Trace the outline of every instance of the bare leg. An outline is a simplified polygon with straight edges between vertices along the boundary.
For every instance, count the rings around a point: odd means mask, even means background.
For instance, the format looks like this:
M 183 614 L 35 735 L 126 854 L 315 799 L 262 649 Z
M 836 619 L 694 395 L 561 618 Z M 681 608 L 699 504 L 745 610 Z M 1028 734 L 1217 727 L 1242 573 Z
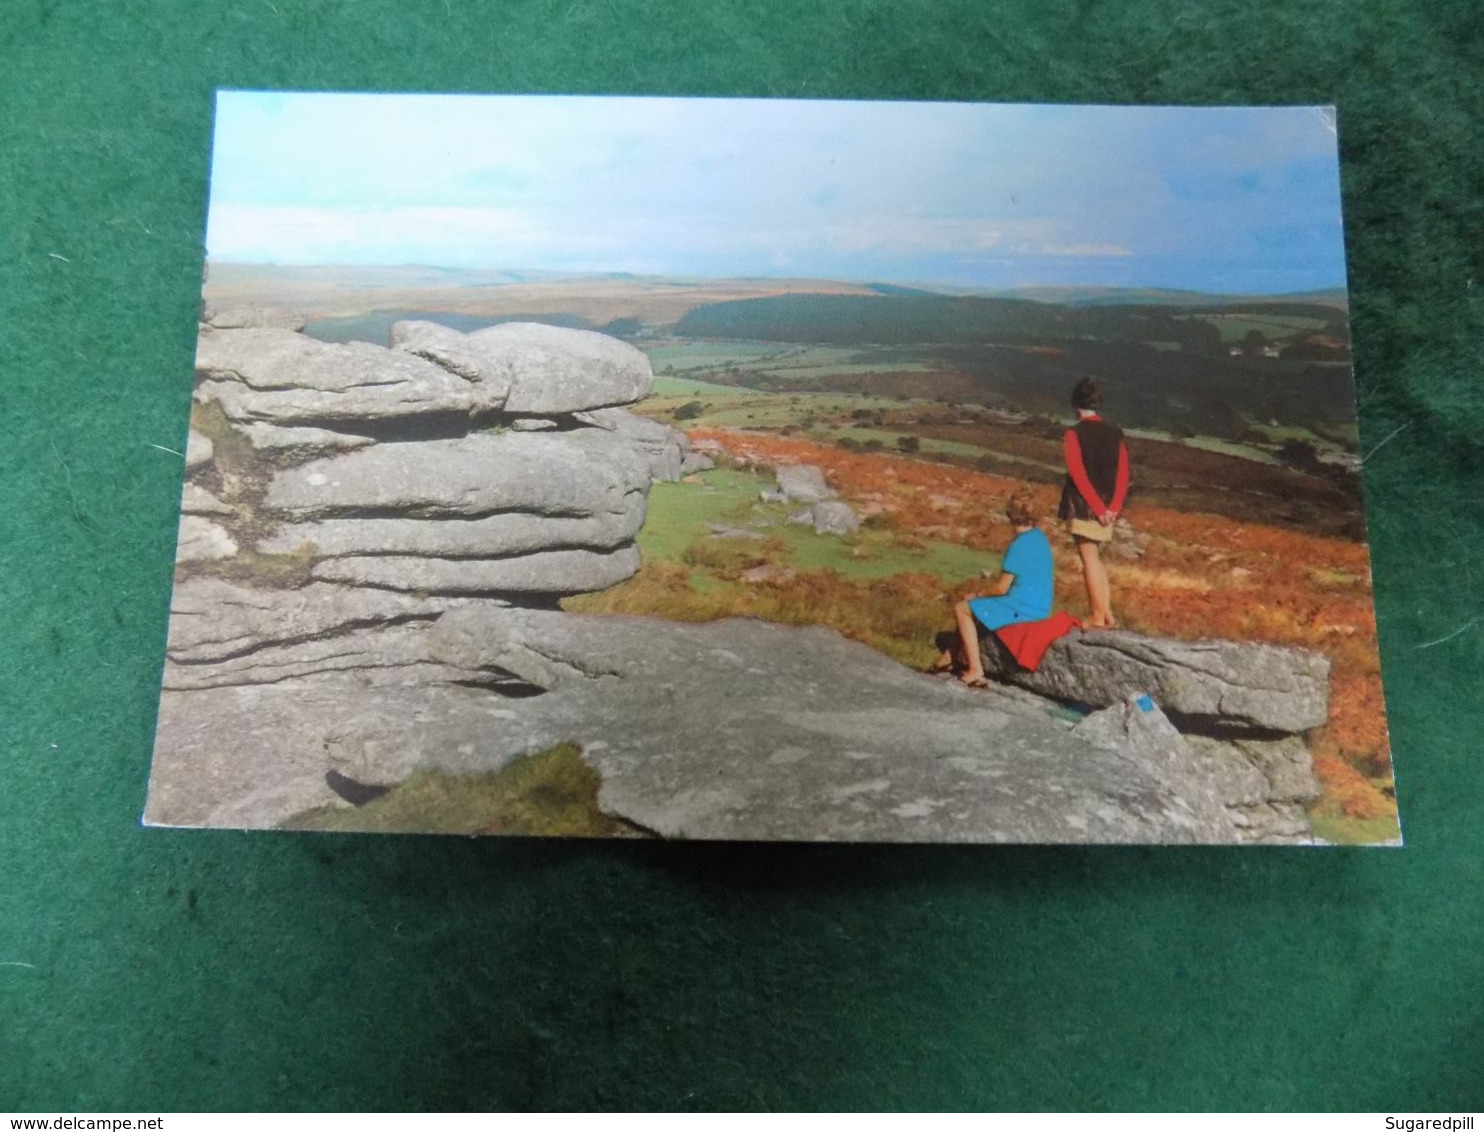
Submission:
M 1078 539 L 1077 546 L 1083 569 L 1085 582 L 1091 610 L 1088 626 L 1094 628 L 1114 628 L 1117 624 L 1112 614 L 1110 588 L 1105 568 L 1100 559 L 1099 544 L 1093 541 Z
M 965 654 L 967 669 L 963 679 L 966 683 L 985 680 L 985 675 L 980 654 L 977 624 L 966 600 L 956 603 L 954 609 L 958 627 Z

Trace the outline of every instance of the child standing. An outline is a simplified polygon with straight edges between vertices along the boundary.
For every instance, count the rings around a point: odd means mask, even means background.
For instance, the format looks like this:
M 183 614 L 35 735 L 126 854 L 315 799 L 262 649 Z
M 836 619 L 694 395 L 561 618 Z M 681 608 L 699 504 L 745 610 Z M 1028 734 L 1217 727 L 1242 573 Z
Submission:
M 1067 523 L 1081 560 L 1092 614 L 1085 624 L 1090 628 L 1114 628 L 1117 623 L 1112 613 L 1109 583 L 1100 556 L 1100 546 L 1113 538 L 1113 525 L 1123 509 L 1129 485 L 1129 467 L 1127 447 L 1120 429 L 1104 421 L 1099 413 L 1103 394 L 1094 379 L 1084 378 L 1072 390 L 1072 404 L 1078 415 L 1078 422 L 1064 434 L 1064 454 L 1068 473 L 1058 514 Z

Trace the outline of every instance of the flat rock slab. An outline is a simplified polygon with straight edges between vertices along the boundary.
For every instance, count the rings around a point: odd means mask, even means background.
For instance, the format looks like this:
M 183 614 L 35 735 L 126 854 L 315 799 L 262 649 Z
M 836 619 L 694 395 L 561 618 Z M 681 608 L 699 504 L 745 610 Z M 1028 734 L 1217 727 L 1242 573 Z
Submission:
M 353 556 L 324 559 L 312 568 L 313 578 L 411 592 L 481 595 L 541 595 L 562 596 L 599 591 L 625 581 L 639 571 L 640 556 L 636 547 L 629 545 L 608 552 L 565 548 L 501 558 L 454 559 L 420 556 Z
M 288 453 L 306 456 L 361 448 L 377 443 L 372 437 L 313 427 L 287 427 L 258 422 L 251 422 L 235 426 L 249 441 L 255 452 Z
M 1123 631 L 1074 632 L 1053 643 L 1034 674 L 1019 667 L 994 638 L 987 638 L 983 652 L 986 671 L 990 676 L 1059 700 L 1102 707 L 1123 701 L 1133 694 L 1146 693 L 1167 713 L 1264 730 L 1297 733 L 1323 725 L 1328 719 L 1329 658 L 1318 653 L 1277 646 L 1218 640 L 1187 642 L 1147 637 Z
M 499 405 L 490 405 L 481 386 L 424 359 L 361 342 L 326 344 L 285 329 L 213 330 L 199 335 L 196 362 L 198 400 L 218 402 L 229 419 L 284 425 L 312 425 L 328 421 L 387 420 L 432 413 L 467 414 Z
M 284 524 L 257 545 L 261 553 L 290 554 L 312 545 L 315 556 L 372 555 L 415 555 L 446 558 L 493 558 L 559 548 L 611 550 L 633 540 L 642 526 L 646 510 L 646 498 L 636 493 L 620 497 L 627 510 L 580 517 L 556 517 L 521 511 L 505 512 L 472 519 L 400 519 L 396 518 L 330 519 L 317 522 Z
M 222 663 L 270 646 L 280 646 L 330 637 L 354 627 L 381 626 L 415 620 L 432 621 L 447 608 L 447 603 L 384 591 L 318 583 L 295 589 L 258 589 L 215 578 L 197 577 L 176 584 L 172 596 L 167 658 L 177 664 L 197 666 Z
M 344 653 L 369 658 L 367 629 L 350 622 L 341 634 L 306 642 L 322 652 L 236 658 L 272 675 L 273 681 L 165 691 L 147 819 L 154 823 L 250 827 L 275 825 L 310 807 L 338 803 L 323 781 L 331 768 L 360 782 L 391 785 L 424 766 L 461 774 L 498 769 L 518 757 L 574 740 L 603 778 L 598 802 L 606 811 L 665 837 L 737 839 L 1133 843 L 1229 843 L 1237 837 L 1231 822 L 1186 799 L 1159 764 L 1083 740 L 1036 701 L 1017 690 L 985 694 L 926 677 L 825 629 L 798 629 L 742 619 L 699 625 L 469 605 L 450 607 L 434 620 L 393 625 L 396 682 L 366 659 L 362 671 L 334 670 Z M 525 695 L 426 682 L 455 672 L 496 673 L 518 682 Z
M 603 513 L 630 514 L 632 493 L 647 494 L 649 475 L 646 461 L 623 438 L 596 428 L 559 433 L 478 433 L 458 439 L 380 445 L 344 455 L 317 460 L 277 473 L 264 499 L 267 510 L 299 519 L 355 514 L 367 517 L 449 518 L 518 511 L 554 516 L 580 517 Z
M 361 782 L 397 781 L 423 766 L 466 772 L 497 769 L 516 756 L 506 745 L 488 740 L 513 718 L 487 690 L 443 684 L 378 687 L 352 672 L 318 678 L 244 684 L 194 690 L 166 690 L 161 697 L 145 821 L 154 825 L 269 829 L 298 812 L 340 801 L 324 782 L 330 768 Z

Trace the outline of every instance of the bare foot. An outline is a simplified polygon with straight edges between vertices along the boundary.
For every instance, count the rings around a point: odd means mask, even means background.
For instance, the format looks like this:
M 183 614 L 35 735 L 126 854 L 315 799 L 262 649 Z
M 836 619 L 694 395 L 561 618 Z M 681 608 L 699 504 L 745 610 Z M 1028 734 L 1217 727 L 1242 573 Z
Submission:
M 989 682 L 983 674 L 975 675 L 971 673 L 966 673 L 958 677 L 961 683 L 970 688 L 989 688 Z

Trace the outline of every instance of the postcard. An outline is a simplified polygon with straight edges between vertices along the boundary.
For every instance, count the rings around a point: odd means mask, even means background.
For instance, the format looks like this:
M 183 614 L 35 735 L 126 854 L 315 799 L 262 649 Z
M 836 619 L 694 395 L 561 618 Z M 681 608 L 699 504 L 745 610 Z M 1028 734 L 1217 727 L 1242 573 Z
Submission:
M 1399 844 L 1361 495 L 1334 114 L 1328 107 L 1186 108 L 696 99 L 227 92 L 217 97 L 205 269 L 171 615 L 146 823 L 159 826 L 735 840 L 1129 844 Z

